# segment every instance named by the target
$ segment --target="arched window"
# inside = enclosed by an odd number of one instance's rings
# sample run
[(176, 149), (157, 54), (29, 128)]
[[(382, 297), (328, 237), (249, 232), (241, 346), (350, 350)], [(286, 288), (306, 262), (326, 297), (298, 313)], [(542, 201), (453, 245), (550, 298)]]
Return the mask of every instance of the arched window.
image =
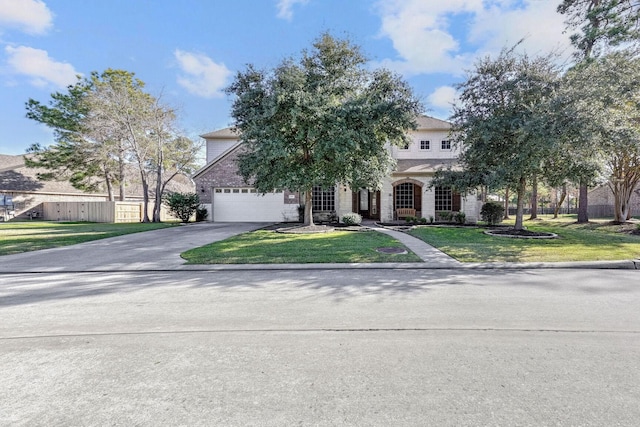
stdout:
[(414, 208), (414, 184), (409, 182), (400, 184), (395, 187), (395, 205), (396, 209), (403, 208)]

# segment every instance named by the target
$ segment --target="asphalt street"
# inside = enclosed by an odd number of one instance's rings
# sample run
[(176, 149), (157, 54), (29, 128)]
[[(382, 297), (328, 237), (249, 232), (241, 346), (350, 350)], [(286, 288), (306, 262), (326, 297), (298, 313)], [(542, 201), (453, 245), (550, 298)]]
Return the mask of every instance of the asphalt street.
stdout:
[(152, 425), (288, 426), (292, 425), (457, 426), (499, 425), (504, 426), (637, 426), (640, 412), (640, 272), (632, 270), (554, 269), (510, 270), (406, 269), (314, 269), (291, 271), (146, 271), (60, 272), (0, 274), (0, 426), (91, 425)]

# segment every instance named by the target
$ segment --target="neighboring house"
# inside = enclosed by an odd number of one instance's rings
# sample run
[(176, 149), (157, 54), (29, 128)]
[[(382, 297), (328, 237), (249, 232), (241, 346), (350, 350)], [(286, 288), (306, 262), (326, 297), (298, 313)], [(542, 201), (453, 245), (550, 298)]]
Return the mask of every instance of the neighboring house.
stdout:
[(0, 195), (11, 197), (11, 206), (0, 207), (0, 215), (4, 221), (17, 217), (22, 219), (31, 217), (42, 218), (43, 214), (42, 203), (47, 202), (103, 201), (107, 201), (107, 196), (103, 194), (88, 194), (76, 189), (67, 181), (42, 181), (37, 178), (37, 173), (44, 171), (37, 169), (25, 167), (23, 155), (0, 155)]
[[(389, 222), (398, 218), (399, 209), (414, 209), (417, 217), (436, 218), (443, 212), (464, 212), (468, 222), (477, 222), (480, 204), (474, 194), (464, 197), (448, 188), (428, 188), (435, 171), (455, 163), (458, 152), (449, 140), (450, 123), (427, 116), (420, 116), (418, 120), (418, 129), (410, 133), (411, 143), (402, 148), (390, 147), (392, 155), (397, 161), (397, 168), (384, 181), (380, 190), (368, 188), (353, 189), (341, 184), (329, 189), (313, 188), (313, 215), (322, 219), (334, 214), (339, 218), (347, 212), (358, 212), (365, 218)], [(206, 142), (207, 165), (193, 176), (201, 202), (208, 209), (210, 221), (223, 222), (251, 221), (260, 222), (298, 221), (298, 207), (302, 201), (299, 193), (294, 191), (275, 192), (261, 195), (239, 175), (236, 161), (243, 148), (236, 133), (230, 127), (202, 135)]]
[[(588, 194), (588, 214), (590, 218), (610, 218), (614, 217), (614, 197), (613, 193), (607, 184), (603, 184), (591, 190)], [(640, 216), (640, 186), (637, 186), (633, 193), (630, 200), (630, 211), (632, 216)]]
[[(74, 188), (67, 180), (55, 181), (47, 181), (39, 180), (37, 175), (45, 170), (25, 167), (24, 155), (0, 155), (0, 220), (6, 221), (15, 218), (40, 218), (56, 220), (58, 218), (45, 218), (44, 203), (49, 202), (101, 202), (108, 201), (108, 195), (104, 193), (86, 193)], [(141, 186), (136, 182), (137, 177), (135, 171), (131, 171), (131, 184), (127, 186), (127, 201), (141, 202), (142, 196)], [(193, 184), (186, 176), (179, 176), (167, 186), (170, 191), (193, 192)], [(8, 199), (11, 204), (5, 204)]]

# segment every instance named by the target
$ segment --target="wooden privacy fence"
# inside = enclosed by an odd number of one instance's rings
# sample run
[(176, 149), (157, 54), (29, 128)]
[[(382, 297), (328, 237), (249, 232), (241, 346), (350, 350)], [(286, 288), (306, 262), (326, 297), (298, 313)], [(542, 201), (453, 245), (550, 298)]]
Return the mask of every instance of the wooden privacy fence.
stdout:
[[(143, 210), (144, 204), (141, 202), (104, 201), (106, 202), (44, 202), (42, 211), (43, 215), (43, 219), (57, 221), (80, 221), (113, 223), (141, 222), (143, 218)], [(166, 207), (162, 206), (161, 211), (161, 221), (174, 221), (178, 219), (170, 215)], [(151, 220), (154, 203), (149, 203), (148, 212)]]

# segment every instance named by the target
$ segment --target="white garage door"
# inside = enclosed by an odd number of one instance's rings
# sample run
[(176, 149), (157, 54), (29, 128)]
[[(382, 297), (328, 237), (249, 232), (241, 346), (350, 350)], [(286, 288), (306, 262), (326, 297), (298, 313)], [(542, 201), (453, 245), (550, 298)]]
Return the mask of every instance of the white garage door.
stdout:
[(213, 221), (218, 222), (278, 222), (283, 221), (283, 214), (290, 209), (289, 206), (284, 204), (284, 196), (282, 192), (276, 193), (270, 193), (263, 195), (256, 193), (254, 189), (244, 188), (217, 188), (213, 190)]

